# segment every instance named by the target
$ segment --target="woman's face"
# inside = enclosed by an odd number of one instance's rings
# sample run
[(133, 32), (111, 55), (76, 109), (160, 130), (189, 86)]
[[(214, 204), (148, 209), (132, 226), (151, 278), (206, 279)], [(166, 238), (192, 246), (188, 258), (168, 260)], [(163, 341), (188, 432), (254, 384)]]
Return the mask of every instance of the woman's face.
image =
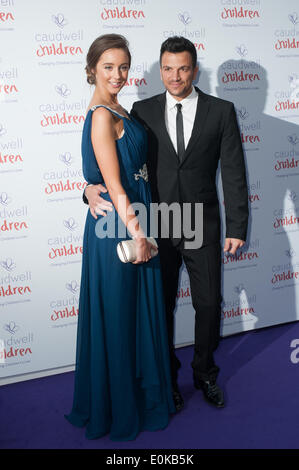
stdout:
[(125, 84), (127, 80), (129, 69), (129, 58), (125, 50), (121, 49), (107, 49), (101, 56), (96, 66), (96, 68), (93, 72), (95, 73), (96, 77), (96, 85), (102, 92), (106, 90), (110, 94), (117, 94)]

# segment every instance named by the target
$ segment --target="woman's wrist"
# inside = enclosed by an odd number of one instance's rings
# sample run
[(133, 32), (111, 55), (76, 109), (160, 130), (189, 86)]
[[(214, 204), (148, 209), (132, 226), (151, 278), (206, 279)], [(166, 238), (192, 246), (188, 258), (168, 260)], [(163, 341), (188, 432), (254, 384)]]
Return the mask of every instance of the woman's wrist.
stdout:
[(144, 234), (143, 233), (141, 234), (135, 235), (131, 238), (133, 238), (133, 240), (137, 243), (135, 244), (142, 245), (146, 243), (146, 238)]

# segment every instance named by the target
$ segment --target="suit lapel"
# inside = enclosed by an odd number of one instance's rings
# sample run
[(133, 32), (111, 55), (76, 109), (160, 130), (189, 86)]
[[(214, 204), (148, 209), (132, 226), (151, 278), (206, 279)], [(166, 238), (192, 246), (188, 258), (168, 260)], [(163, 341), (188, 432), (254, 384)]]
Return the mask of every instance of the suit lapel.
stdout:
[(182, 164), (186, 159), (191, 153), (201, 134), (206, 120), (209, 109), (209, 103), (208, 96), (203, 93), (203, 92), (196, 87), (195, 88), (199, 96), (198, 97), (197, 108), (193, 127), (191, 136), (186, 149)]
[(157, 100), (159, 103), (159, 119), (156, 121), (160, 124), (161, 122), (160, 130), (160, 134), (163, 141), (167, 146), (170, 153), (174, 155), (178, 162), (180, 160), (179, 159), (175, 149), (169, 135), (168, 131), (166, 127), (165, 116), (166, 96), (166, 92), (162, 93), (164, 94), (158, 95)]

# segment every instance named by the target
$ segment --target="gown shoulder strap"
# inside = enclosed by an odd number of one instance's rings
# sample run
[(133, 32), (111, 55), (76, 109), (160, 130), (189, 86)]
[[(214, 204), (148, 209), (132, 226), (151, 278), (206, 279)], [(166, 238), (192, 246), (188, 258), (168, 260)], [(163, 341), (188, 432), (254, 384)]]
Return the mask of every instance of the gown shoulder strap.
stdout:
[(101, 107), (103, 107), (120, 117), (123, 118), (127, 118), (116, 111), (112, 109), (105, 105), (95, 105), (89, 109), (91, 109), (91, 111), (93, 111), (98, 108)]

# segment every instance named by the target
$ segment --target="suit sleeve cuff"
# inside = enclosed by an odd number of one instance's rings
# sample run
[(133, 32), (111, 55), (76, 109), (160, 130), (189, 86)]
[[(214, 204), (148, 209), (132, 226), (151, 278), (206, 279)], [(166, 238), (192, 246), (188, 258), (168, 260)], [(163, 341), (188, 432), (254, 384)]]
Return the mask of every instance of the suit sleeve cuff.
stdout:
[(87, 185), (84, 189), (82, 197), (83, 198), (83, 202), (88, 205), (89, 203), (87, 198), (85, 194), (85, 190), (87, 187), (93, 185), (91, 184), (87, 184)]

